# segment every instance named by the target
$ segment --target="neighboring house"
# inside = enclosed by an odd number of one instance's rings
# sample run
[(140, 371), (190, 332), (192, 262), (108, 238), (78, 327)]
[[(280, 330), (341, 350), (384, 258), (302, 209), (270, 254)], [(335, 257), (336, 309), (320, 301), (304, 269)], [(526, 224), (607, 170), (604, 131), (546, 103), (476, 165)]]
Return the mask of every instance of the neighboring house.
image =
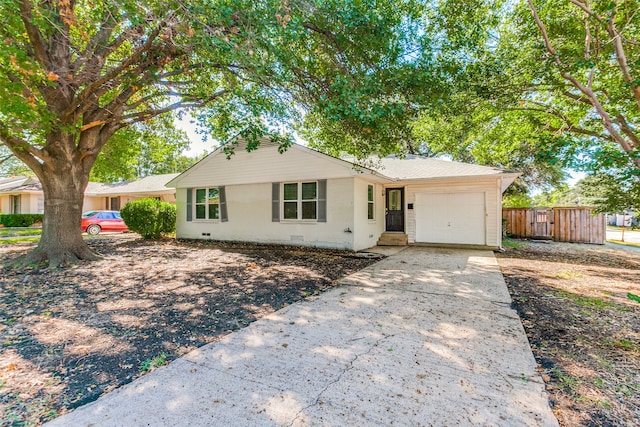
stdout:
[[(116, 184), (108, 184), (89, 182), (85, 191), (83, 206), (83, 211), (98, 210), (118, 210), (129, 201), (141, 198), (152, 197), (175, 204), (175, 190), (164, 185), (179, 174), (165, 174), (160, 175), (149, 176), (133, 181)], [(29, 177), (15, 177), (11, 178), (0, 179), (0, 213), (44, 213), (44, 196), (41, 185), (37, 178)]]
[(177, 205), (177, 238), (185, 238), (303, 245), (319, 247), (360, 250), (379, 244), (405, 244), (410, 243), (457, 244), (496, 248), (501, 247), (501, 195), (519, 174), (483, 166), (416, 157), (404, 159), (384, 158), (375, 167), (360, 167), (351, 162), (329, 156), (300, 145), (294, 145), (281, 155), (276, 145), (265, 142), (256, 150), (248, 153), (240, 146), (229, 160), (220, 148), (167, 184), (176, 187)]
[(0, 179), (0, 213), (6, 214), (35, 213), (42, 213), (44, 209), (44, 199), (40, 184), (36, 178), (28, 177), (13, 177)]
[(176, 203), (175, 189), (165, 185), (179, 175), (178, 173), (170, 174), (153, 175), (131, 181), (115, 184), (100, 184), (95, 186), (89, 185), (85, 192), (85, 203), (82, 211), (103, 209), (110, 210), (120, 210), (127, 202), (143, 198), (157, 198), (165, 202)]

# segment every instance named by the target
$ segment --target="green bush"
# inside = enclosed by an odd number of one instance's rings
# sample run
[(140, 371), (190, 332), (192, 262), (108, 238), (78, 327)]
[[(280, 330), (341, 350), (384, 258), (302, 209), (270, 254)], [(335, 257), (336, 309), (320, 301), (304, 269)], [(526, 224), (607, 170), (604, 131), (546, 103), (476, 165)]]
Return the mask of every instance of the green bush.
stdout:
[(36, 223), (42, 223), (43, 219), (43, 214), (0, 214), (0, 223), (6, 227), (29, 227)]
[(120, 213), (123, 219), (130, 230), (138, 233), (145, 239), (158, 239), (163, 234), (173, 233), (176, 228), (176, 209), (175, 205), (155, 199), (147, 198), (129, 202), (121, 209)]

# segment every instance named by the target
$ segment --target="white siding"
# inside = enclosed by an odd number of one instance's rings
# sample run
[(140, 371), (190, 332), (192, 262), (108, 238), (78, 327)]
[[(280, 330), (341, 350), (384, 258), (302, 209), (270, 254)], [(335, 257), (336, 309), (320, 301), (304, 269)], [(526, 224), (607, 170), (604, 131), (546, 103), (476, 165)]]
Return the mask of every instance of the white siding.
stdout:
[(234, 155), (228, 160), (223, 152), (213, 154), (196, 165), (186, 173), (175, 180), (175, 187), (182, 188), (216, 185), (230, 185), (323, 179), (351, 177), (357, 173), (349, 163), (334, 159), (301, 147), (295, 146), (291, 147), (281, 155), (275, 146), (265, 145), (249, 153), (238, 147)]
[[(38, 194), (29, 194), (27, 195), (23, 194), (22, 197), (23, 198), (22, 205), (23, 213), (30, 213), (35, 214), (39, 213), (38, 210)], [(26, 209), (29, 211), (24, 211)]]
[[(354, 192), (354, 227), (353, 231), (354, 237), (354, 250), (360, 250), (369, 248), (375, 246), (382, 232), (384, 232), (385, 222), (384, 196), (382, 194), (383, 186), (361, 178), (355, 179)], [(375, 205), (374, 220), (368, 220), (368, 200), (368, 185), (374, 185), (374, 197)]]
[[(353, 211), (354, 178), (342, 179), (328, 179), (327, 184), (327, 222), (272, 222), (272, 194), (271, 182), (241, 185), (228, 185), (226, 180), (215, 182), (208, 185), (225, 185), (228, 222), (212, 221), (186, 221), (186, 188), (178, 188), (177, 193), (177, 238), (208, 239), (235, 241), (245, 241), (263, 243), (288, 244), (344, 249), (354, 249), (353, 233), (344, 232), (346, 228), (354, 231)], [(209, 236), (202, 235), (209, 232)]]
[[(406, 203), (415, 203), (415, 193), (474, 193), (481, 192), (485, 194), (486, 218), (485, 226), (486, 238), (486, 246), (497, 248), (501, 246), (500, 210), (501, 202), (501, 194), (498, 179), (477, 179), (469, 178), (469, 181), (449, 180), (451, 181), (444, 180), (427, 184), (415, 184), (407, 185), (405, 190), (406, 198)], [(406, 231), (408, 235), (410, 243), (415, 243), (416, 231), (416, 222), (414, 210), (407, 210), (407, 216)]]

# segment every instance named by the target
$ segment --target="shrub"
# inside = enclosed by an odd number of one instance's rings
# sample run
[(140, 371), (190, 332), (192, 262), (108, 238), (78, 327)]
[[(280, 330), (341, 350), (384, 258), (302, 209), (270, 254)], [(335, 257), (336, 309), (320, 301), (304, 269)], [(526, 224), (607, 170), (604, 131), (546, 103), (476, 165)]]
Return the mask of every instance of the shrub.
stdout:
[(43, 219), (43, 214), (0, 214), (0, 223), (6, 227), (29, 227), (36, 223), (42, 223)]
[(120, 212), (123, 219), (130, 230), (138, 233), (145, 239), (158, 239), (163, 234), (174, 233), (176, 226), (176, 209), (175, 205), (155, 199), (147, 198), (129, 202), (122, 208)]

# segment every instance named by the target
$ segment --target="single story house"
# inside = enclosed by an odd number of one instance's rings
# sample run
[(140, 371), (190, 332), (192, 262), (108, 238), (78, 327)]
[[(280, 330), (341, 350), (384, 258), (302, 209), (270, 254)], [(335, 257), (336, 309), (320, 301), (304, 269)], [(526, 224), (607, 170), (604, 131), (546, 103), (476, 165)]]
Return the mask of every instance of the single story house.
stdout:
[[(83, 206), (83, 211), (98, 210), (118, 210), (128, 202), (141, 198), (152, 197), (175, 204), (175, 189), (164, 185), (180, 174), (164, 174), (148, 176), (137, 180), (115, 184), (108, 184), (93, 182), (89, 182), (85, 191)], [(44, 196), (41, 185), (38, 179), (33, 177), (13, 177), (0, 179), (0, 213), (8, 214), (13, 213), (44, 213)]]
[(240, 146), (229, 160), (223, 150), (219, 148), (166, 185), (176, 187), (177, 209), (177, 238), (185, 238), (301, 245), (358, 251), (380, 244), (404, 244), (423, 243), (445, 245), (468, 245), (491, 248), (501, 248), (502, 229), (501, 216), (502, 193), (520, 174), (490, 167), (419, 157), (379, 159), (366, 167), (295, 144), (281, 154), (275, 144), (264, 141), (257, 150), (248, 152)]

